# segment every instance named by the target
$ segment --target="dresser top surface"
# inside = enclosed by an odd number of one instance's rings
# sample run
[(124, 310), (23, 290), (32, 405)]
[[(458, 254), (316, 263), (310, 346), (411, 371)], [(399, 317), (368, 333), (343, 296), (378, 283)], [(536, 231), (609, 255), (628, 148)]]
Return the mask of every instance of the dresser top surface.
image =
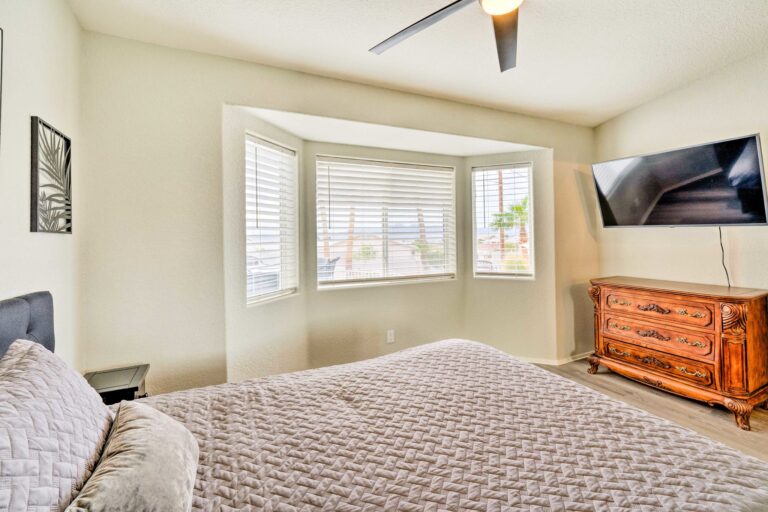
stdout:
[(613, 276), (590, 280), (593, 285), (613, 286), (647, 290), (722, 298), (728, 300), (747, 300), (762, 297), (768, 295), (768, 290), (764, 290), (749, 288), (732, 287), (704, 284), (649, 279), (621, 276)]

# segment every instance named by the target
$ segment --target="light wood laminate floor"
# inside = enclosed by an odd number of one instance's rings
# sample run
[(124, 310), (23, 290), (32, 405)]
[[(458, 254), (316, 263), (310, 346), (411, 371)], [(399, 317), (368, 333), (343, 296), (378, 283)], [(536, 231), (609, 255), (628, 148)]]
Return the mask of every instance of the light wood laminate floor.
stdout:
[(710, 407), (706, 404), (673, 395), (638, 383), (613, 373), (601, 367), (597, 375), (589, 375), (587, 371), (588, 365), (585, 359), (560, 366), (551, 366), (539, 365), (544, 369), (594, 389), (612, 397), (693, 430), (752, 456), (768, 461), (768, 411), (758, 408), (752, 413), (751, 421), (752, 431), (741, 431), (736, 425), (732, 413), (721, 407)]

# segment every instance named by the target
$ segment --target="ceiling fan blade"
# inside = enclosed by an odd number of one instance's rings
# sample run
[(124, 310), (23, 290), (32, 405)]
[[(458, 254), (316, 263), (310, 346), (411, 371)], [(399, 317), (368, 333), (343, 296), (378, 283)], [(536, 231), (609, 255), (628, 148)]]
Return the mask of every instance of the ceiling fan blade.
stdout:
[(516, 67), (517, 44), (518, 32), (518, 17), (519, 9), (504, 15), (493, 16), (493, 22), (500, 67), (501, 71), (503, 72)]
[(408, 38), (425, 29), (472, 3), (474, 3), (478, 0), (457, 0), (432, 14), (420, 20), (404, 29), (373, 47), (369, 51), (373, 53), (380, 54)]

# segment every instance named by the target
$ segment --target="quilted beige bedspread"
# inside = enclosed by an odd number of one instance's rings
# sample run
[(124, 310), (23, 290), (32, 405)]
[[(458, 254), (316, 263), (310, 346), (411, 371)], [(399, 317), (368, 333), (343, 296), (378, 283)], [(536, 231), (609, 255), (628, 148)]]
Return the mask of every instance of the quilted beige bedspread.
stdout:
[(695, 433), (477, 343), (450, 339), (364, 362), (157, 396), (145, 401), (187, 425), (199, 442), (200, 454), (193, 509), (204, 511), (259, 510), (271, 511), (322, 510), (346, 512), (369, 510), (414, 511), (460, 511), (544, 510), (565, 511), (768, 511), (768, 466)]

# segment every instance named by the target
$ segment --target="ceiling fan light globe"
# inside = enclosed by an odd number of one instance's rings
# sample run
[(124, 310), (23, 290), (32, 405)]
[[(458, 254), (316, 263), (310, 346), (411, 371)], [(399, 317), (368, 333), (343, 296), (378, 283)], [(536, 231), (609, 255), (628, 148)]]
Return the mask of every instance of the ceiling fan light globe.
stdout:
[(524, 0), (479, 0), (484, 11), (488, 14), (494, 16), (507, 14), (519, 8)]

